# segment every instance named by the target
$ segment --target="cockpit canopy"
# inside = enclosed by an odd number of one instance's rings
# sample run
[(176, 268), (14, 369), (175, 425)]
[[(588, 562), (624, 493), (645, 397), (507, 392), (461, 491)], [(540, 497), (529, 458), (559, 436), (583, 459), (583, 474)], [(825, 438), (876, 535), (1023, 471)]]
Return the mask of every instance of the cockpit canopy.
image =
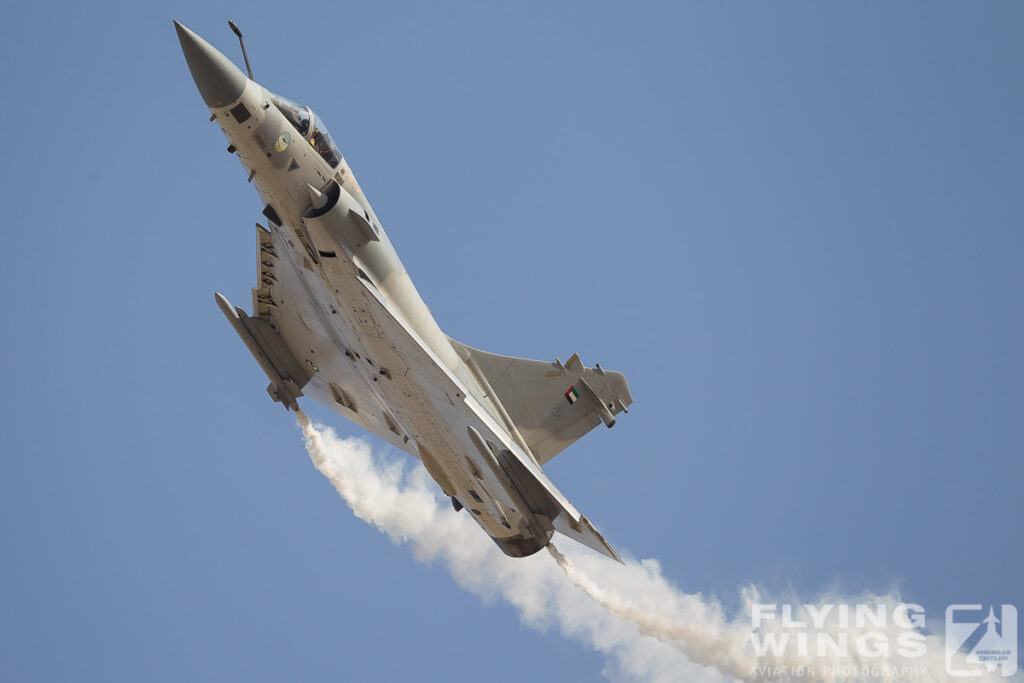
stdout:
[(334, 143), (327, 129), (309, 107), (297, 103), (278, 95), (272, 94), (271, 101), (293, 125), (301, 136), (306, 139), (327, 163), (334, 169), (341, 163), (342, 155)]

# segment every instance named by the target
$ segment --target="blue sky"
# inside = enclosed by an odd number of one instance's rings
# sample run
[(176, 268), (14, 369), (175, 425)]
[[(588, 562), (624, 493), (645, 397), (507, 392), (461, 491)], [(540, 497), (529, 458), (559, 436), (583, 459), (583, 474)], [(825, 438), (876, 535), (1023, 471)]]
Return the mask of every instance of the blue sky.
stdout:
[[(354, 517), (310, 464), (292, 419), (264, 394), (265, 380), (213, 303), (215, 289), (241, 305), (255, 282), (257, 199), (194, 88), (171, 25), (176, 17), (241, 62), (227, 18), (242, 25), (258, 81), (322, 114), (443, 330), (465, 343), (495, 352), (546, 359), (573, 354), (627, 375), (636, 404), (614, 429), (594, 432), (545, 468), (618, 549), (655, 559), (682, 589), (717, 594), (728, 606), (748, 582), (773, 590), (899, 590), (937, 622), (950, 602), (1024, 603), (1021, 538), (1024, 433), (1024, 265), (1023, 7), (1016, 3), (879, 3), (451, 4), (334, 4), (202, 3), (25, 4), (0, 25), (5, 139), (0, 190), (8, 237), (0, 258), (7, 284), (0, 510), (0, 677), (9, 680), (401, 680), (447, 680), (479, 670), (495, 681), (522, 680), (506, 653), (528, 658), (532, 680), (596, 679), (604, 660), (581, 645), (524, 628), (513, 610), (462, 593), (440, 566), (426, 567)], [(309, 411), (349, 435), (358, 428), (307, 402)]]

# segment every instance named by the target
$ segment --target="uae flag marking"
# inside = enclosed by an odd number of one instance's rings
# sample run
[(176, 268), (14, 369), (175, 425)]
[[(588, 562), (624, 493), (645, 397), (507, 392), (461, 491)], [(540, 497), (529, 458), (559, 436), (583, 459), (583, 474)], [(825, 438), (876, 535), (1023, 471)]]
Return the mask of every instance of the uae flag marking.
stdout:
[(570, 405), (575, 403), (579, 396), (577, 391), (574, 386), (571, 386), (569, 390), (564, 394), (566, 398)]

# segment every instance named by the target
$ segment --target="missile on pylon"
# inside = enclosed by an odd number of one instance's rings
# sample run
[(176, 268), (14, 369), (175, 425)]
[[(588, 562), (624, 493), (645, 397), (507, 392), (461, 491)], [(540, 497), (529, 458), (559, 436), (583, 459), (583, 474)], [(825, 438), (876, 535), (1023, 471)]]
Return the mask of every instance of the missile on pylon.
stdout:
[(311, 378), (310, 372), (297, 360), (280, 334), (265, 320), (248, 316), (241, 308), (233, 307), (227, 299), (218, 292), (215, 299), (220, 309), (262, 369), (270, 381), (267, 391), (275, 402), (280, 402), (288, 409), (298, 411), (297, 398), (303, 395), (301, 389)]

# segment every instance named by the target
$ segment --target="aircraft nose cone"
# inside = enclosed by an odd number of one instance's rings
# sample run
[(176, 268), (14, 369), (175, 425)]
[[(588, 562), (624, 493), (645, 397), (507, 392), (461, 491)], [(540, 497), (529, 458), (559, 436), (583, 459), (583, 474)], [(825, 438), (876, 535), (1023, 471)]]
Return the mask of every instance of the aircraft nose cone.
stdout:
[(234, 102), (241, 96), (247, 81), (246, 75), (237, 68), (233, 62), (198, 35), (175, 20), (174, 23), (181, 47), (194, 80), (200, 93), (209, 108), (221, 108)]

